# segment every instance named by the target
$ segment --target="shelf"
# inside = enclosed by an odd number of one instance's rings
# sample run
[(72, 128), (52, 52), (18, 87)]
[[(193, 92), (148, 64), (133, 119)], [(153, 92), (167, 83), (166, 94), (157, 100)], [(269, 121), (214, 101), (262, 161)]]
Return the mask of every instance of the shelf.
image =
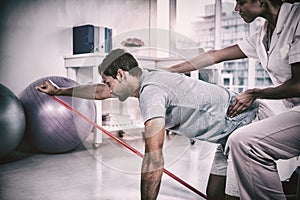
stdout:
[(107, 126), (109, 125), (104, 125), (103, 128), (108, 131), (122, 131), (120, 130), (124, 131), (134, 129), (138, 129), (142, 130), (144, 129), (144, 125), (142, 124), (133, 124), (129, 125), (113, 125)]

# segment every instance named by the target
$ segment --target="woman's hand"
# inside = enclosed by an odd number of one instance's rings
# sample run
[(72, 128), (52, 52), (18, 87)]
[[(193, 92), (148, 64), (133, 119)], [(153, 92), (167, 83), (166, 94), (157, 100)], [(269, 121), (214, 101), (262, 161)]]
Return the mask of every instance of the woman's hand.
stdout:
[(238, 115), (250, 107), (256, 99), (255, 95), (253, 95), (256, 89), (249, 89), (237, 96), (231, 104), (228, 109), (227, 114), (230, 117), (234, 117)]
[(53, 83), (49, 80), (44, 81), (41, 85), (40, 83), (40, 85), (35, 87), (38, 91), (45, 93), (52, 96), (55, 95), (57, 95), (59, 90), (59, 88), (52, 84)]

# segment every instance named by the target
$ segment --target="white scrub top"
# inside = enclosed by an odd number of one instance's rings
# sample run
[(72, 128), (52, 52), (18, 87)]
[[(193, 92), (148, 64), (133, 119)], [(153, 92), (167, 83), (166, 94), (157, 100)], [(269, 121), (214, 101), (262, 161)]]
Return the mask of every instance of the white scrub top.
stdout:
[[(247, 38), (241, 41), (238, 45), (245, 55), (252, 58), (257, 59), (261, 62), (262, 67), (268, 72), (270, 77), (272, 81), (275, 86), (280, 85), (286, 81), (291, 78), (291, 64), (295, 63), (300, 62), (300, 3), (296, 3), (292, 4), (288, 3), (283, 3), (280, 10), (277, 23), (271, 38), (271, 42), (268, 46), (266, 41), (270, 40), (267, 33), (268, 22), (266, 21), (259, 31), (251, 35)], [(300, 105), (300, 98), (292, 98), (288, 99), (284, 99), (283, 101), (286, 107), (291, 108), (295, 106)]]

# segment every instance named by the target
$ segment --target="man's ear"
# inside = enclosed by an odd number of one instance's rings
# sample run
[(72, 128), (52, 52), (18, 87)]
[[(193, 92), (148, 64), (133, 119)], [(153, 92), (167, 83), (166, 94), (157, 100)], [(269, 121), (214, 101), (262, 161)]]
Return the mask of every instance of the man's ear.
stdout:
[(117, 80), (119, 80), (120, 81), (125, 79), (125, 73), (122, 69), (118, 69), (117, 71), (117, 75), (116, 76)]

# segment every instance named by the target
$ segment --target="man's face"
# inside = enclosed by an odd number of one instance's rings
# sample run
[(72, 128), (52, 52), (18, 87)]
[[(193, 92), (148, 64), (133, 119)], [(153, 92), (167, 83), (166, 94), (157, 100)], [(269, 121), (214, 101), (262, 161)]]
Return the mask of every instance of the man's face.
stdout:
[(262, 3), (258, 0), (252, 1), (254, 0), (236, 0), (236, 2), (235, 11), (239, 12), (239, 13), (241, 17), (246, 23), (250, 23), (256, 19), (262, 13), (264, 8), (263, 9)]
[(110, 76), (105, 76), (103, 73), (102, 75), (103, 83), (107, 84), (110, 89), (111, 89), (112, 93), (113, 96), (118, 97), (120, 101), (124, 101), (131, 95), (131, 91), (129, 85), (128, 87), (128, 83), (125, 79), (121, 78), (118, 78), (116, 79)]

